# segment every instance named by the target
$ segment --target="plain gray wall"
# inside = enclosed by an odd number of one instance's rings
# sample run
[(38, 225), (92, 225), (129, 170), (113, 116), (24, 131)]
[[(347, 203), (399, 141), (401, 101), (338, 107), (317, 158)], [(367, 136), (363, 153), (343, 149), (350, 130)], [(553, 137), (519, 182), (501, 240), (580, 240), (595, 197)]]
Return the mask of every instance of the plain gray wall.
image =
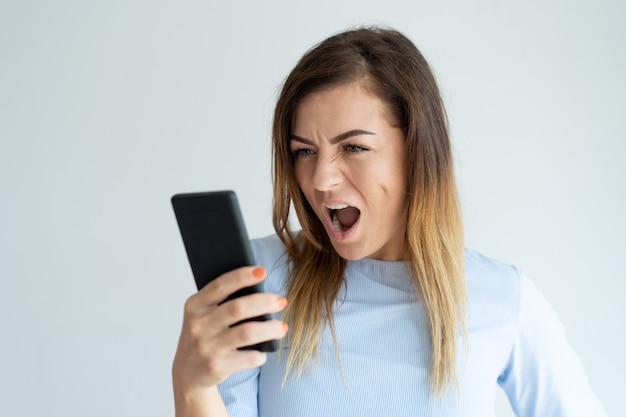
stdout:
[[(387, 24), (403, 31), (418, 45), (436, 72), (448, 108), (466, 222), (468, 246), (521, 267), (546, 294), (566, 326), (570, 342), (581, 356), (592, 384), (610, 416), (626, 415), (623, 393), (626, 370), (624, 325), (626, 174), (623, 114), (626, 107), (625, 3), (621, 1), (319, 1), (311, 2), (125, 1), (2, 1), (0, 6), (0, 416), (173, 416), (170, 370), (180, 328), (183, 302), (195, 289), (169, 202), (172, 193), (229, 188), (238, 191), (251, 237), (271, 234), (270, 133), (271, 112), (282, 80), (306, 49), (329, 35), (357, 24)], [(511, 415), (503, 395), (497, 399), (498, 416)]]

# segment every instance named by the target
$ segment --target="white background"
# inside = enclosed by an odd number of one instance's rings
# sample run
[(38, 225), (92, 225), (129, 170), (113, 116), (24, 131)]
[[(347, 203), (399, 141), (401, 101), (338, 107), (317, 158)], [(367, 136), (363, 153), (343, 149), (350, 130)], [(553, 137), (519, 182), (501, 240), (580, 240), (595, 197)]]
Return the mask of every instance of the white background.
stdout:
[[(305, 2), (179, 1), (0, 1), (0, 416), (173, 416), (170, 375), (185, 299), (195, 289), (168, 198), (177, 192), (230, 188), (238, 192), (251, 238), (271, 233), (270, 118), (281, 82), (306, 49), (331, 34), (357, 24), (386, 23), (406, 33), (422, 51), (436, 72), (449, 113), (469, 246), (522, 268), (544, 292), (567, 327), (569, 340), (581, 356), (591, 382), (610, 416), (626, 415), (624, 400), (624, 283), (626, 188), (624, 113), (626, 106), (626, 3), (619, 1), (310, 1)], [(497, 401), (498, 416), (511, 415), (503, 395)]]

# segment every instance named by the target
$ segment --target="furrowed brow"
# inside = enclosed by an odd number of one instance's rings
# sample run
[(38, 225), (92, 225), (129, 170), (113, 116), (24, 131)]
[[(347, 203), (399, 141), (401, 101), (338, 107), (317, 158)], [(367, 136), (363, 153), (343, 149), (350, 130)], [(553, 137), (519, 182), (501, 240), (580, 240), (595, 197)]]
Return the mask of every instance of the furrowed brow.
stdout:
[(330, 140), (330, 143), (334, 145), (354, 136), (367, 135), (375, 135), (375, 133), (359, 129), (354, 129), (349, 131), (348, 131), (337, 136)]
[(300, 137), (296, 135), (292, 134), (290, 137), (290, 140), (292, 140), (303, 143), (309, 145), (313, 145), (314, 143), (310, 140)]
[[(330, 140), (330, 143), (334, 145), (352, 137), (362, 135), (376, 135), (376, 133), (371, 132), (360, 129), (355, 129), (342, 133), (335, 137)], [(297, 136), (293, 134), (290, 137), (291, 140), (294, 140), (306, 144), (311, 145), (315, 144), (311, 140)]]

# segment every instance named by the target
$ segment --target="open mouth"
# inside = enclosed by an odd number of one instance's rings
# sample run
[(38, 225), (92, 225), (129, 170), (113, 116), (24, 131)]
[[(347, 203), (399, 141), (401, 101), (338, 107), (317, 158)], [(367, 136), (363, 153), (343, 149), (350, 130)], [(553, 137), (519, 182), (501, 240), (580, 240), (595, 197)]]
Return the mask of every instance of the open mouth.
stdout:
[(338, 204), (334, 205), (330, 205), (326, 206), (333, 226), (335, 230), (342, 232), (348, 230), (355, 224), (358, 219), (360, 215), (360, 211), (358, 208), (350, 206), (343, 204)]

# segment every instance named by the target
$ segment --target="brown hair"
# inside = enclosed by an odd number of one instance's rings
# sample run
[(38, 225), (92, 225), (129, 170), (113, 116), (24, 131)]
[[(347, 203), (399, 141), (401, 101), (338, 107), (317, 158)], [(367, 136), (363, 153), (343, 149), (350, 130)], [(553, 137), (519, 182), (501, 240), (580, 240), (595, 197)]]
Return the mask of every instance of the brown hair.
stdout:
[[(411, 41), (395, 30), (379, 28), (360, 28), (332, 36), (311, 49), (302, 57), (286, 80), (275, 109), (273, 132), (274, 229), (285, 245), (291, 264), (287, 295), (290, 302), (284, 314), (290, 325), (291, 346), (287, 360), (286, 377), (294, 368), (297, 376), (304, 370), (311, 357), (316, 358), (319, 335), (322, 328), (328, 324), (334, 340), (333, 306), (342, 284), (346, 263), (334, 250), (321, 223), (309, 205), (299, 187), (294, 174), (294, 162), (289, 146), (295, 112), (300, 101), (308, 94), (335, 86), (356, 82), (386, 103), (393, 120), (405, 133), (408, 176), (408, 213), (405, 241), (406, 256), (423, 310), (429, 320), (432, 349), (430, 377), (433, 391), (440, 394), (456, 379), (457, 329), (465, 330), (466, 291), (464, 277), (463, 245), (463, 229), (453, 169), (451, 146), (448, 135), (446, 114), (436, 82), (428, 64)], [(294, 233), (289, 225), (289, 213), (292, 202), (302, 228), (302, 232)]]

